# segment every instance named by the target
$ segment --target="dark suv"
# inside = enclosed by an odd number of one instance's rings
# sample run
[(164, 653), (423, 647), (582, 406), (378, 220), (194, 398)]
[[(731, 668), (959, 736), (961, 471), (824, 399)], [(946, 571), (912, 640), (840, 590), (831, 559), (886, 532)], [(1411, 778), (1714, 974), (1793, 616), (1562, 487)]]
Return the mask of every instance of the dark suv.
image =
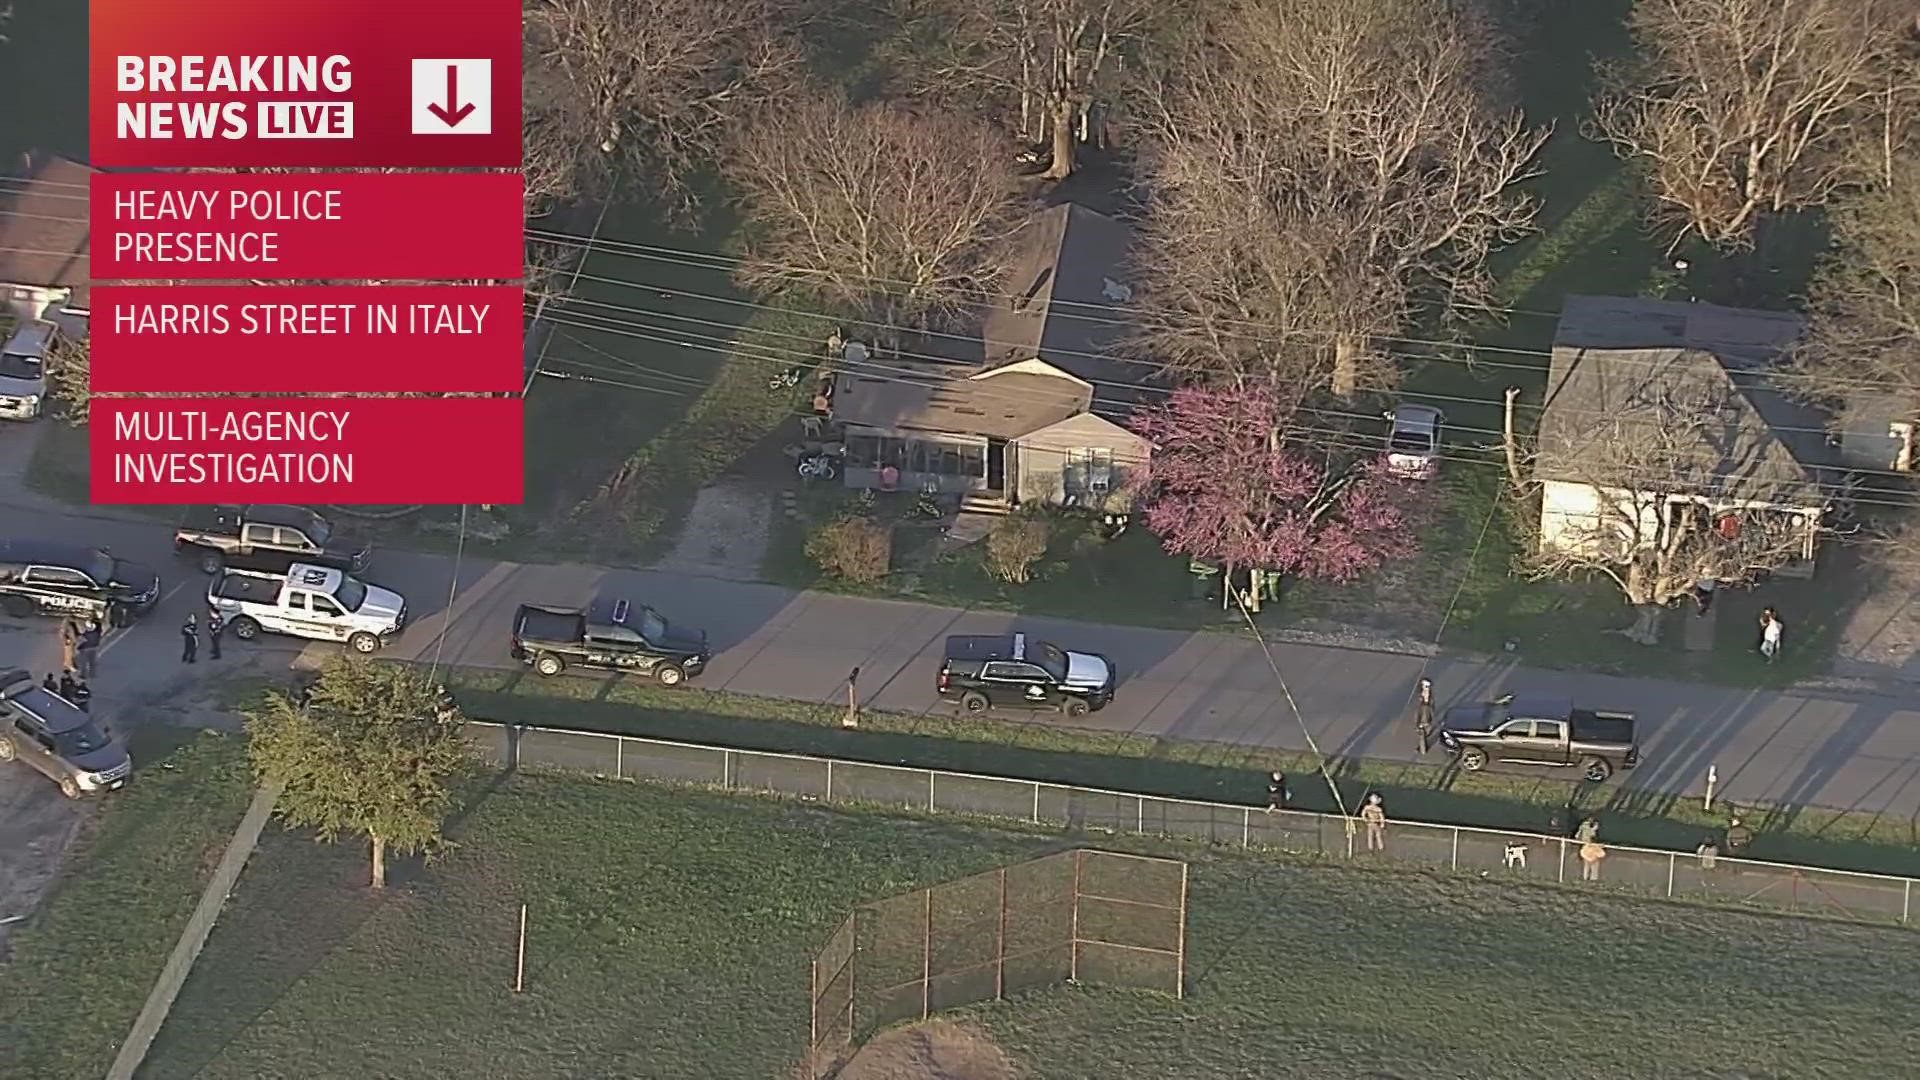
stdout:
[(19, 618), (39, 614), (99, 619), (118, 627), (151, 609), (160, 598), (161, 582), (157, 574), (146, 566), (113, 557), (106, 549), (42, 541), (0, 541), (0, 611)]
[(0, 762), (18, 760), (55, 781), (69, 798), (123, 787), (133, 769), (128, 754), (105, 727), (66, 699), (36, 684), (25, 670), (14, 669), (0, 672)]
[(947, 637), (944, 661), (936, 683), (940, 697), (957, 701), (968, 713), (980, 713), (992, 708), (1057, 709), (1072, 718), (1102, 708), (1113, 700), (1116, 681), (1115, 667), (1106, 657), (1090, 653), (1069, 651), (1020, 633), (1001, 635)]

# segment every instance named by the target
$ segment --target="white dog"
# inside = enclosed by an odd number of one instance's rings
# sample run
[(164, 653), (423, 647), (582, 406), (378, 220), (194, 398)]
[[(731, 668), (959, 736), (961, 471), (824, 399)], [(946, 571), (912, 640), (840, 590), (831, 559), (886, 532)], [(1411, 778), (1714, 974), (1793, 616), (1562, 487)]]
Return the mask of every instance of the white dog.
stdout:
[(1527, 865), (1527, 847), (1521, 844), (1513, 843), (1508, 843), (1505, 848), (1504, 855), (1504, 867), (1509, 868), (1525, 869)]

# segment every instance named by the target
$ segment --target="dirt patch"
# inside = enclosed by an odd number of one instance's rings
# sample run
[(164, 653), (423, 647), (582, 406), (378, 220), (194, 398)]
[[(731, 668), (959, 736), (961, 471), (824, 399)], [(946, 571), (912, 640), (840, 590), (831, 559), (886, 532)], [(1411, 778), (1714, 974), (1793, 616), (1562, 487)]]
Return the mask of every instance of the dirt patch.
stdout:
[(975, 1026), (939, 1021), (889, 1031), (868, 1042), (834, 1076), (836, 1080), (1012, 1080), (1019, 1075), (1011, 1061), (986, 1032)]
[(1896, 566), (1889, 569), (1885, 578), (1858, 598), (1844, 620), (1834, 662), (1834, 674), (1870, 678), (1890, 678), (1920, 682), (1920, 566)]
[(660, 571), (741, 581), (758, 580), (768, 548), (773, 494), (764, 486), (746, 481), (728, 480), (700, 490), (670, 553), (651, 568)]
[(0, 960), (7, 956), (7, 936), (31, 914), (59, 873), (64, 858), (93, 814), (94, 803), (63, 798), (55, 785), (21, 763), (0, 764)]

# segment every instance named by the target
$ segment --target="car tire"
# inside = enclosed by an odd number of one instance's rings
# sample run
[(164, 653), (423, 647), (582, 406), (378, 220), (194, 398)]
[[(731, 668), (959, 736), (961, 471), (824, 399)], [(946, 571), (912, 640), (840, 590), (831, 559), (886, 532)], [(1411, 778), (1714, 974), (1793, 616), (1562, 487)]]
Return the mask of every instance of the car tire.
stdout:
[(200, 570), (210, 576), (218, 575), (224, 568), (224, 558), (219, 552), (211, 551), (203, 551), (198, 555), (197, 560)]
[(1460, 754), (1460, 764), (1463, 769), (1470, 772), (1482, 771), (1488, 765), (1488, 756), (1484, 750), (1478, 747), (1466, 747)]
[(233, 620), (231, 627), (236, 638), (243, 641), (250, 641), (256, 639), (262, 628), (252, 617), (241, 616)]
[(968, 692), (960, 697), (960, 704), (963, 711), (973, 714), (985, 713), (990, 705), (988, 699), (982, 694), (975, 692)]
[(662, 686), (671, 687), (677, 686), (685, 681), (685, 670), (677, 664), (664, 664), (655, 670), (655, 677)]
[(363, 631), (354, 633), (347, 639), (347, 643), (353, 651), (363, 655), (369, 655), (379, 650), (381, 643), (377, 635)]
[(1583, 764), (1583, 777), (1587, 782), (1597, 784), (1606, 782), (1611, 776), (1613, 772), (1613, 766), (1603, 758), (1588, 758)]
[(63, 795), (70, 799), (79, 799), (83, 793), (82, 789), (75, 778), (69, 776), (61, 778), (58, 784)]
[(0, 762), (11, 762), (16, 756), (16, 749), (10, 738), (0, 736)]
[(1061, 710), (1064, 715), (1070, 718), (1081, 718), (1087, 716), (1091, 710), (1089, 702), (1083, 698), (1069, 697), (1062, 703)]
[(29, 598), (15, 596), (5, 598), (4, 602), (0, 607), (9, 616), (17, 618), (31, 618), (36, 612), (36, 606)]
[(563, 673), (566, 667), (565, 662), (558, 656), (551, 654), (540, 654), (533, 661), (533, 669), (540, 675), (546, 677), (555, 677)]

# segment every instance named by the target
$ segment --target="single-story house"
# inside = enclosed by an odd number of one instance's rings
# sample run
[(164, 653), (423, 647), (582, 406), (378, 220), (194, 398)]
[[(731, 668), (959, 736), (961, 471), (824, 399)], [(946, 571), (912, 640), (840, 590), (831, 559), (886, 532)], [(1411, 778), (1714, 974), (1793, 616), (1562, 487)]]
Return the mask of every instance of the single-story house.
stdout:
[(980, 355), (966, 364), (910, 364), (893, 361), (849, 365), (836, 379), (829, 412), (847, 447), (845, 483), (851, 487), (960, 494), (967, 509), (995, 513), (1030, 504), (1085, 507), (1110, 512), (1125, 509), (1128, 473), (1146, 462), (1150, 445), (1121, 422), (1139, 400), (1150, 369), (1108, 355), (1126, 325), (1129, 290), (1120, 279), (1131, 237), (1126, 225), (1077, 205), (1061, 204), (1039, 212), (1025, 223), (1016, 239), (1016, 264), (1004, 296), (983, 313)]
[(1796, 558), (1776, 573), (1811, 575), (1820, 527), (1842, 473), (1828, 414), (1780, 393), (1767, 376), (1798, 339), (1804, 326), (1796, 315), (1654, 299), (1568, 296), (1557, 326), (1532, 475), (1541, 487), (1540, 544), (1543, 550), (1576, 551), (1614, 542), (1646, 543), (1660, 534), (1659, 513), (1693, 512), (1717, 521), (1731, 514), (1778, 513), (1802, 539)]
[(94, 171), (89, 166), (58, 156), (31, 153), (0, 189), (0, 254), (0, 297), (16, 319), (47, 319), (61, 324), (70, 333), (83, 333), (89, 312), (89, 262), (90, 242), (88, 182)]

